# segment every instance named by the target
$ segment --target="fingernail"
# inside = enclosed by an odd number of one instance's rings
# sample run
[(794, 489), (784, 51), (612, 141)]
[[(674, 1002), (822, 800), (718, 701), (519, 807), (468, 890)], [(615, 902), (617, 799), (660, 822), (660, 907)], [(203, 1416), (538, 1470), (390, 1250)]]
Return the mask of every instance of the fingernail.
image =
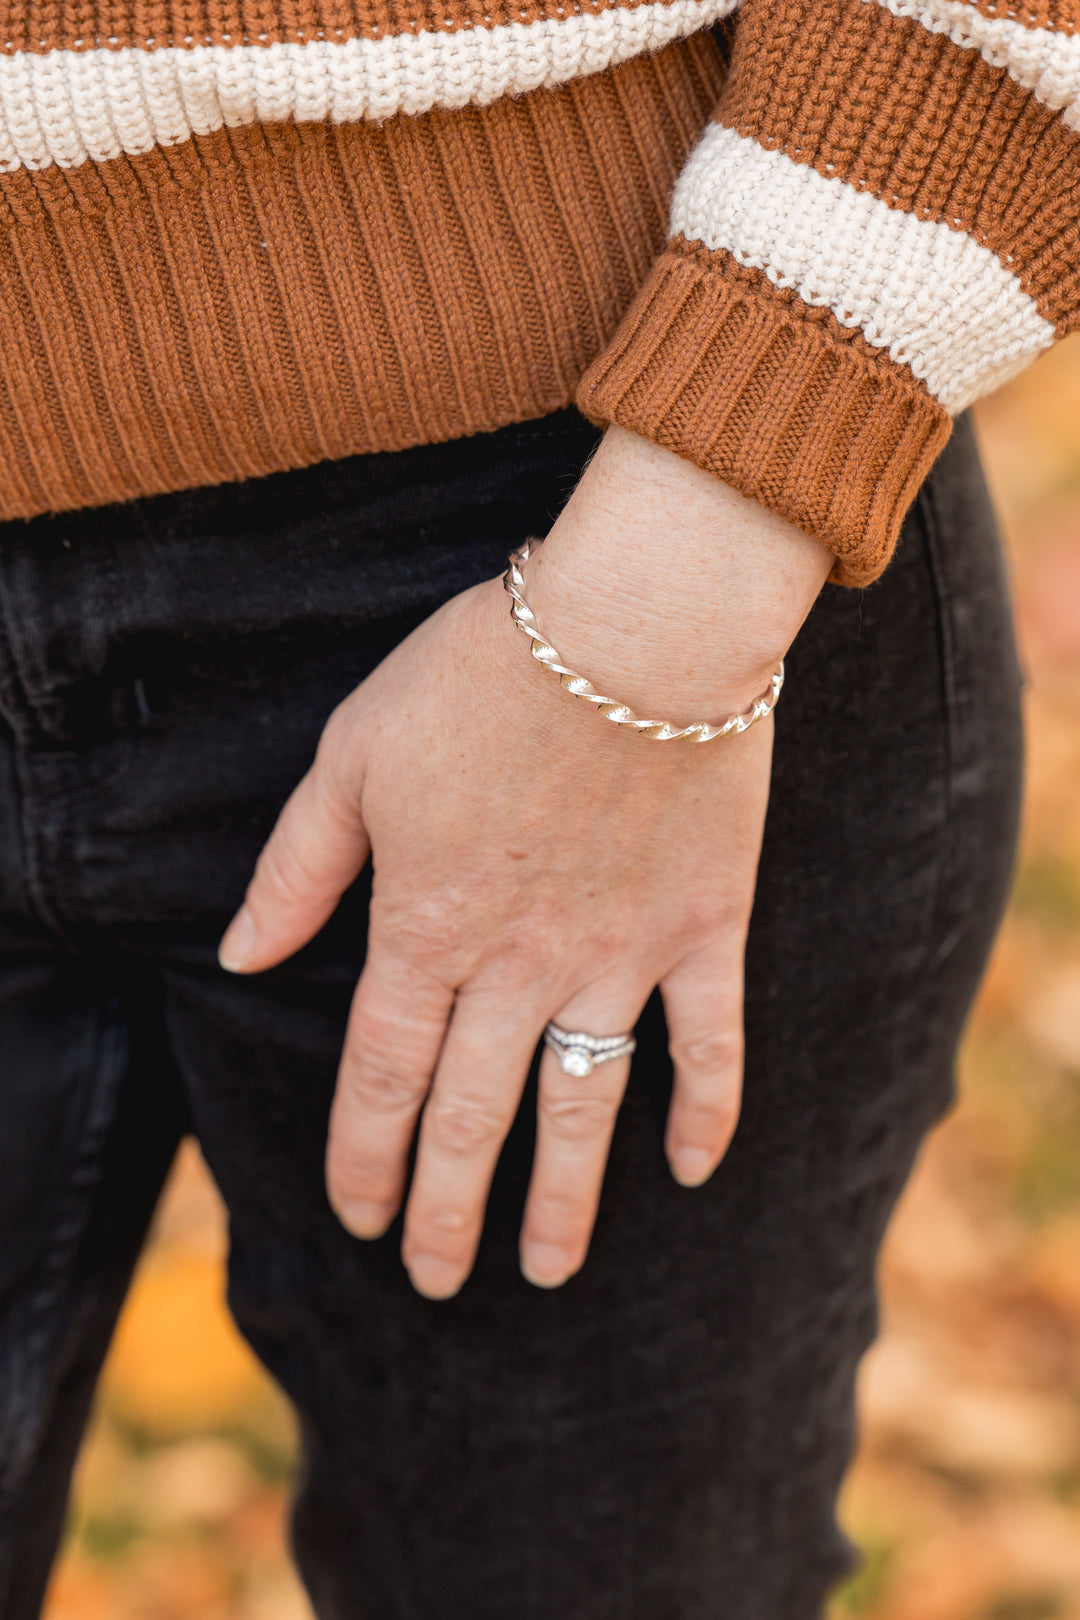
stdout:
[(554, 1245), (543, 1243), (529, 1243), (523, 1247), (521, 1258), (521, 1270), (526, 1279), (535, 1286), (546, 1288), (557, 1287), (566, 1281), (572, 1270), (572, 1263), (566, 1251)]
[(686, 1146), (674, 1149), (671, 1160), (671, 1168), (676, 1180), (688, 1187), (699, 1186), (709, 1178), (713, 1169), (713, 1159), (704, 1149)]
[(439, 1257), (418, 1253), (408, 1260), (407, 1267), (412, 1283), (419, 1293), (433, 1299), (447, 1299), (458, 1293), (464, 1281), (459, 1266)]
[(252, 917), (246, 906), (242, 906), (230, 924), (219, 946), (218, 957), (221, 966), (229, 972), (242, 972), (254, 954), (257, 938), (257, 931)]
[(392, 1220), (392, 1214), (385, 1205), (369, 1201), (358, 1201), (341, 1205), (338, 1209), (338, 1216), (343, 1226), (353, 1235), (359, 1238), (374, 1239), (384, 1234)]

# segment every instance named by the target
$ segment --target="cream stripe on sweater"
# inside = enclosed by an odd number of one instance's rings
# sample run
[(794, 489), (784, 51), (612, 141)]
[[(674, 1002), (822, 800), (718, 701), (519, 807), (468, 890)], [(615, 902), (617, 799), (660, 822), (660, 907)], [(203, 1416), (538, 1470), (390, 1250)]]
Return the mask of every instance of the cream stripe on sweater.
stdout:
[(836, 178), (829, 178), (714, 123), (684, 167), (673, 199), (671, 233), (731, 254), (737, 262), (763, 271), (774, 287), (794, 290), (805, 305), (828, 308), (841, 325), (860, 331), (868, 343), (887, 352), (894, 364), (907, 366), (952, 415), (1017, 373), (1054, 341), (1054, 329), (999, 258), (962, 230), (895, 209), (883, 201)]
[[(599, 71), (710, 25), (735, 10), (741, 0), (643, 0), (596, 12), (485, 27), (392, 34), (385, 38), (317, 39), (296, 43), (121, 47), (0, 54), (0, 171), (100, 161), (252, 122), (376, 119), (493, 101)], [(1080, 126), (1080, 35), (1035, 27), (1014, 18), (985, 17), (969, 0), (868, 0), (978, 53), (1075, 127)]]
[(194, 136), (255, 123), (375, 120), (473, 104), (482, 105), (600, 71), (707, 26), (734, 9), (737, 0), (648, 0), (630, 7), (614, 6), (598, 13), (454, 31), (283, 44), (70, 50), (0, 56), (0, 170), (65, 168), (176, 144)]

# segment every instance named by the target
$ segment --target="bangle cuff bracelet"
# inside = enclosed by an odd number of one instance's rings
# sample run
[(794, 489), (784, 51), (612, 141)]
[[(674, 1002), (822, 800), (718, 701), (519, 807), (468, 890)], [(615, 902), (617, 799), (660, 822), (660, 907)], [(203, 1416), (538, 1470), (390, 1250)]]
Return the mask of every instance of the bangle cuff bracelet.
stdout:
[(514, 622), (530, 639), (532, 656), (546, 669), (558, 677), (562, 687), (572, 695), (592, 704), (605, 719), (654, 740), (672, 740), (684, 738), (700, 742), (744, 732), (757, 721), (768, 716), (775, 706), (784, 682), (784, 665), (782, 661), (772, 676), (768, 688), (748, 708), (717, 723), (702, 721), (683, 727), (668, 722), (639, 719), (630, 707), (597, 692), (590, 682), (564, 665), (557, 650), (542, 634), (524, 595), (525, 581), (522, 569), (531, 554), (539, 549), (543, 541), (533, 537), (511, 553), (503, 584), (512, 600), (511, 615)]

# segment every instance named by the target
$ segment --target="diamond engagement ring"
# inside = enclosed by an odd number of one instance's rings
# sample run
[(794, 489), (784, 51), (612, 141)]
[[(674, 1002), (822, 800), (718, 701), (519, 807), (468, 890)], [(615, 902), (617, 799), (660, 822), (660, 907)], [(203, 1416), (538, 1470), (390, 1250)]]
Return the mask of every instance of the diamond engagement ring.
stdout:
[(544, 1043), (556, 1054), (565, 1073), (581, 1078), (589, 1076), (597, 1064), (631, 1055), (637, 1047), (634, 1035), (595, 1036), (582, 1032), (570, 1032), (550, 1020), (544, 1029)]

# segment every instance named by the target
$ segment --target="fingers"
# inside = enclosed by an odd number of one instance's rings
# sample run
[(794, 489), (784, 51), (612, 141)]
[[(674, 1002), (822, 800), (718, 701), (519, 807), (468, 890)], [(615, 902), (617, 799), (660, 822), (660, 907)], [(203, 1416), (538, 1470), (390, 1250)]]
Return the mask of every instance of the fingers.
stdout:
[[(559, 1286), (583, 1265), (594, 1224), (614, 1125), (629, 1075), (629, 1056), (597, 1064), (586, 1077), (565, 1073), (555, 1052), (545, 1048), (540, 1066), (536, 1152), (521, 1237), (521, 1264), (524, 1275), (539, 1287)], [(595, 1035), (623, 1034), (632, 1031), (651, 986), (636, 987), (631, 980), (603, 980), (574, 996), (554, 1016), (563, 1029)]]
[[(504, 997), (475, 993), (459, 997), (424, 1113), (413, 1185), (406, 1214), (403, 1256), (415, 1286), (431, 1298), (447, 1298), (458, 1291), (473, 1265), (494, 1167), (519, 1102), (531, 1055), (546, 1020), (539, 1005), (527, 1010), (518, 1002), (509, 1018)], [(536, 1150), (521, 1237), (523, 1275), (539, 1287), (556, 1287), (583, 1265), (595, 1220), (615, 1122), (629, 1074), (629, 1057), (596, 1064), (587, 1077), (566, 1073), (556, 1053), (545, 1049), (540, 1066)], [(742, 933), (735, 929), (684, 959), (662, 982), (676, 1076), (666, 1142), (675, 1178), (687, 1185), (699, 1185), (712, 1173), (730, 1141), (738, 1117), (742, 1061)], [(623, 1034), (633, 1030), (651, 986), (625, 978), (601, 981), (572, 997), (554, 1016), (558, 1025), (596, 1035)], [(411, 1121), (420, 1102), (414, 1094), (407, 1118)]]
[(330, 1119), (326, 1163), (327, 1192), (331, 1204), (345, 1227), (358, 1237), (373, 1238), (382, 1234), (392, 1221), (400, 1205), (416, 1123), (429, 1089), (453, 1003), (453, 990), (425, 974), (422, 968), (374, 942), (353, 1000)]
[(347, 797), (338, 784), (335, 772), (320, 749), (320, 757), (289, 798), (259, 859), (243, 904), (223, 938), (218, 955), (223, 967), (234, 972), (256, 972), (278, 963), (308, 942), (329, 919), (345, 889), (355, 880), (368, 858), (369, 846), (358, 808), (358, 797)]
[(698, 1186), (710, 1176), (726, 1150), (736, 1126), (741, 1098), (743, 1055), (743, 1027), (742, 1020), (744, 931), (732, 929), (682, 960), (661, 983), (675, 1077), (666, 1135), (666, 1152), (675, 1178), (686, 1186)]
[[(358, 1236), (375, 1237), (387, 1229), (400, 1204), (411, 1142), (422, 1110), (422, 1121), (402, 1245), (403, 1260), (418, 1291), (432, 1298), (447, 1299), (459, 1290), (473, 1266), (495, 1164), (513, 1119), (546, 1014), (538, 994), (525, 1001), (485, 987), (459, 990), (425, 977), (421, 967), (384, 949), (371, 954), (355, 998), (331, 1119), (327, 1164), (329, 1198), (344, 1224)], [(521, 1238), (521, 1270), (536, 1286), (557, 1287), (583, 1265), (594, 1225), (613, 1129), (628, 1077), (629, 1057), (596, 1064), (586, 1077), (565, 1072), (556, 1053), (545, 1049), (540, 1066), (536, 1151)], [(667, 1153), (677, 1180), (695, 1186), (707, 1179), (726, 1150), (738, 1117), (742, 1062), (742, 934), (735, 929), (685, 958), (662, 982), (676, 1076), (667, 1134)], [(554, 1016), (563, 1029), (600, 1035), (631, 1032), (651, 987), (625, 976), (601, 981), (572, 997)]]
[(402, 1253), (415, 1287), (430, 1298), (447, 1298), (457, 1292), (472, 1268), (491, 1181), (501, 1147), (517, 1109), (545, 1016), (539, 1004), (508, 999), (505, 993), (484, 989), (459, 994), (422, 1122), (414, 1176), (407, 1208)]
[[(708, 1178), (724, 1154), (736, 1126), (741, 1092), (743, 960), (745, 930), (731, 928), (685, 959), (661, 982), (676, 1078), (667, 1131), (667, 1151), (676, 1179), (696, 1186)], [(565, 1073), (556, 1054), (545, 1049), (540, 1071), (536, 1154), (522, 1233), (521, 1258), (523, 1273), (538, 1286), (558, 1286), (583, 1265), (595, 1220), (612, 1134), (629, 1074), (629, 1057), (597, 1065), (585, 1079)], [(635, 1026), (652, 985), (635, 986), (626, 978), (605, 980), (574, 996), (554, 1018), (562, 1028), (596, 1035), (628, 1033)]]

